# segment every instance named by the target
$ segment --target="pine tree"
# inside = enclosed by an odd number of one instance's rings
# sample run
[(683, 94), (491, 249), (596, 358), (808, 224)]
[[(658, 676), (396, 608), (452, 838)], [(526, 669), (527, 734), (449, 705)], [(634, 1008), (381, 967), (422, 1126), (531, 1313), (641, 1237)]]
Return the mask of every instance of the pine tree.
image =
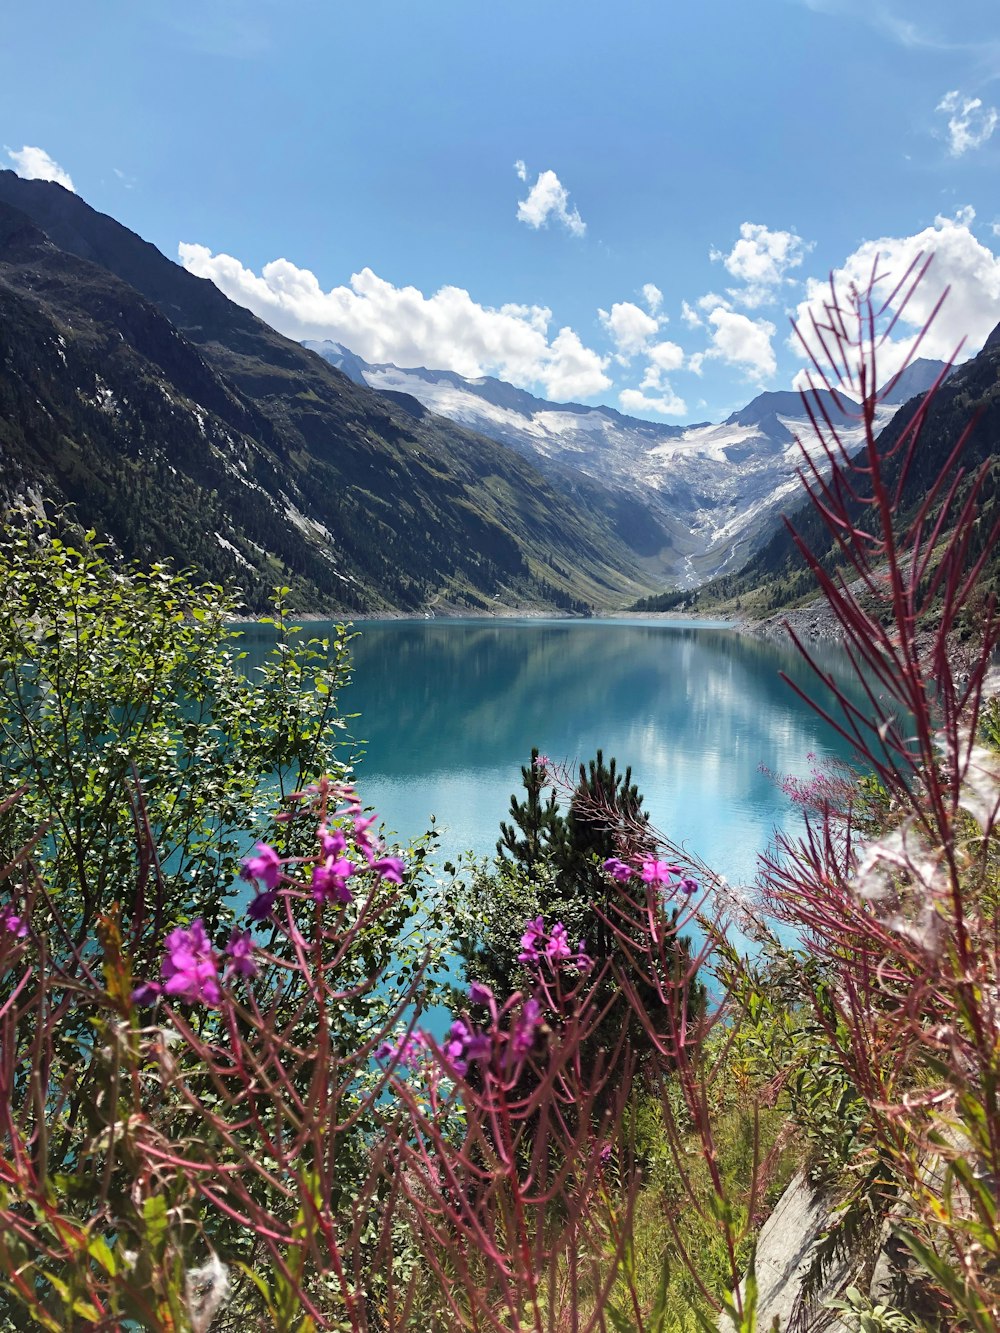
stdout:
[[(611, 960), (621, 966), (626, 956), (609, 922), (614, 919), (614, 895), (623, 891), (602, 868), (605, 860), (613, 856), (633, 858), (656, 852), (656, 842), (649, 827), (649, 816), (629, 766), (621, 773), (613, 756), (606, 764), (602, 750), (587, 764), (581, 764), (567, 815), (562, 815), (554, 789), (546, 798), (547, 777), (537, 749), (533, 749), (530, 764), (521, 768), (524, 798), (511, 794), (510, 823), (502, 823), (497, 849), (499, 865), (519, 873), (516, 879), (536, 883), (540, 892), (536, 908), (549, 921), (561, 919), (586, 940), (587, 951), (599, 966)], [(502, 995), (517, 987), (516, 943), (523, 918), (514, 920), (490, 900), (490, 924), (469, 949), (462, 949), (471, 974), (496, 986)], [(621, 1014), (611, 1016), (592, 1040), (593, 1047), (612, 1048), (620, 1032)], [(705, 1006), (705, 989), (696, 982), (690, 989), (686, 1008), (692, 1023)], [(642, 1051), (647, 1037), (637, 1020), (628, 1018), (629, 1039), (635, 1051)], [(683, 935), (676, 940), (676, 965), (681, 972), (690, 958), (691, 941)], [(634, 982), (653, 1012), (659, 996), (637, 977)], [(612, 991), (616, 983), (611, 972), (603, 983)], [(495, 877), (489, 882), (498, 889), (503, 883)], [(672, 925), (676, 925), (677, 911), (671, 911)], [(496, 939), (496, 931), (510, 938)]]
[(511, 824), (501, 822), (497, 853), (502, 861), (520, 867), (529, 874), (535, 873), (544, 864), (564, 865), (568, 855), (568, 823), (560, 812), (555, 791), (545, 801), (544, 794), (547, 783), (545, 768), (539, 761), (539, 750), (533, 747), (529, 765), (521, 768), (525, 799), (519, 802), (516, 793), (511, 796), (510, 810)]

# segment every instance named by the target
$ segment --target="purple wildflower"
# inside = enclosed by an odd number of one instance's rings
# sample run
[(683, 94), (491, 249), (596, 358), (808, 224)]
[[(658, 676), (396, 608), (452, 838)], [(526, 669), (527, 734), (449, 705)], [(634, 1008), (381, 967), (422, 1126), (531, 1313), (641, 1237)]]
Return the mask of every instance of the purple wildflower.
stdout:
[(243, 859), (241, 875), (246, 879), (253, 879), (260, 882), (269, 890), (275, 889), (281, 878), (281, 861), (276, 850), (264, 842), (257, 842), (256, 847), (258, 855)]
[(544, 920), (541, 915), (526, 923), (524, 933), (521, 939), (521, 951), (518, 956), (518, 962), (536, 964), (542, 959), (538, 949), (539, 941), (545, 938)]
[(455, 1072), (461, 1076), (465, 1076), (470, 1062), (489, 1059), (492, 1049), (492, 1042), (487, 1034), (476, 1032), (463, 1019), (457, 1019), (452, 1024), (442, 1048), (442, 1052)]
[(619, 882), (625, 882), (632, 877), (634, 873), (634, 868), (614, 856), (605, 860), (603, 864), (604, 871), (610, 875), (614, 879)]
[(323, 826), (318, 831), (318, 837), (324, 856), (329, 857), (337, 857), (347, 850), (347, 843), (345, 835), (339, 828), (331, 832)]
[(545, 954), (552, 963), (561, 960), (572, 957), (572, 951), (569, 945), (566, 927), (562, 922), (556, 922), (553, 926), (547, 943), (545, 947)]
[(373, 861), (378, 847), (377, 842), (366, 832), (377, 819), (377, 814), (366, 817), (358, 815), (353, 820), (354, 837), (356, 845), (363, 852), (370, 865)]
[(593, 960), (586, 952), (586, 944), (585, 940), (580, 940), (578, 946), (578, 951), (573, 961), (578, 970), (582, 972), (589, 972), (594, 966)]
[(421, 1030), (415, 1030), (407, 1035), (401, 1043), (395, 1045), (387, 1040), (382, 1042), (374, 1053), (374, 1058), (381, 1062), (395, 1061), (399, 1066), (412, 1070), (421, 1058), (426, 1048), (426, 1038)]
[(472, 1004), (492, 1006), (494, 1002), (494, 998), (492, 990), (487, 986), (481, 983), (475, 981), (470, 984), (469, 993), (469, 1000)]
[(669, 887), (672, 883), (672, 876), (681, 874), (681, 868), (675, 865), (662, 862), (651, 856), (642, 858), (640, 874), (642, 881), (648, 884), (659, 883)]
[(313, 868), (311, 895), (317, 903), (333, 901), (343, 904), (350, 903), (353, 899), (353, 894), (346, 882), (355, 872), (355, 865), (344, 857), (335, 860), (328, 858), (326, 862)]
[(689, 896), (699, 891), (699, 883), (694, 879), (689, 877), (685, 877), (680, 880), (679, 887), (680, 891)]
[(132, 991), (131, 998), (132, 1004), (143, 1006), (152, 1004), (162, 992), (162, 987), (156, 982), (145, 982), (140, 984)]
[(21, 916), (17, 914), (12, 906), (8, 905), (0, 911), (0, 927), (17, 938), (25, 938), (28, 933), (28, 925)]
[(542, 1020), (542, 1010), (539, 1001), (530, 997), (523, 1005), (521, 1013), (514, 1026), (511, 1038), (511, 1046), (516, 1058), (522, 1058), (529, 1053), (535, 1041), (536, 1034)]
[(383, 880), (394, 884), (401, 885), (405, 864), (402, 859), (395, 857), (383, 857), (373, 862), (371, 867)]
[(161, 968), (165, 994), (191, 1004), (200, 1002), (213, 1006), (221, 1001), (217, 962), (202, 922), (199, 917), (187, 928), (180, 927), (169, 933), (164, 941), (167, 954)]
[(247, 915), (250, 920), (256, 922), (263, 921), (271, 916), (278, 893), (275, 889), (255, 895), (247, 910)]
[(463, 1020), (459, 1019), (452, 1024), (449, 1030), (448, 1036), (442, 1048), (443, 1053), (458, 1074), (463, 1075), (467, 1072), (468, 1062), (464, 1059), (466, 1044), (471, 1035), (471, 1031), (468, 1026)]
[(230, 960), (226, 967), (226, 975), (238, 974), (249, 977), (255, 976), (257, 972), (257, 966), (253, 959), (253, 945), (250, 932), (233, 928), (230, 938), (225, 947), (225, 951)]

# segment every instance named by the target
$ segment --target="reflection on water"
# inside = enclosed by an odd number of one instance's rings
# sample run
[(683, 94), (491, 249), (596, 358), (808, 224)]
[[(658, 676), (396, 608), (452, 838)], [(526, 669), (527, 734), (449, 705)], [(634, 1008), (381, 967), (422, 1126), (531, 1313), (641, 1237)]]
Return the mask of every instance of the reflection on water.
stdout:
[[(810, 756), (844, 755), (843, 744), (778, 677), (782, 669), (810, 688), (815, 678), (792, 650), (723, 628), (681, 622), (397, 621), (362, 623), (352, 645), (355, 678), (341, 696), (341, 712), (361, 714), (350, 726), (366, 752), (357, 772), (362, 797), (405, 839), (426, 829), (433, 814), (443, 832), (442, 860), (467, 849), (490, 854), (533, 744), (556, 761), (589, 760), (599, 747), (632, 772), (656, 824), (737, 883), (753, 877), (756, 854), (767, 846), (776, 825), (792, 821), (788, 803), (762, 769), (806, 776)], [(252, 656), (264, 648), (263, 631), (253, 630), (244, 642)], [(844, 659), (834, 647), (824, 646), (824, 666), (835, 671)], [(327, 626), (309, 625), (309, 632), (325, 633)]]

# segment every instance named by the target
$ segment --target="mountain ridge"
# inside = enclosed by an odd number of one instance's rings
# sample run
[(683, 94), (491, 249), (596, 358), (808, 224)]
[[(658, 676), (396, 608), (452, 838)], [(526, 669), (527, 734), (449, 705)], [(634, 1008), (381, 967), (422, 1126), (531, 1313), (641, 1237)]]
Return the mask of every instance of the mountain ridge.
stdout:
[[(454, 372), (370, 364), (339, 343), (310, 341), (306, 344), (358, 380), (389, 395), (414, 397), (427, 409), (487, 435), (519, 451), (565, 487), (576, 476), (626, 495), (667, 537), (667, 544), (647, 557), (646, 571), (678, 586), (691, 587), (737, 566), (770, 536), (796, 490), (801, 455), (797, 439), (811, 437), (809, 417), (800, 395), (791, 391), (764, 391), (722, 422), (679, 426), (630, 417), (611, 407), (551, 402), (488, 376), (470, 380)], [(880, 412), (880, 423), (886, 424), (911, 389), (923, 391), (944, 368), (942, 362), (914, 362)], [(846, 439), (861, 438), (862, 423), (850, 417), (850, 398), (822, 394), (824, 407), (840, 422)]]
[[(633, 588), (650, 587), (632, 552), (590, 502), (559, 493), (516, 453), (443, 420), (415, 413), (351, 380), (165, 257), (141, 238), (57, 185), (0, 173), (0, 280), (7, 334), (0, 357), (0, 394), (8, 410), (2, 440), (6, 499), (32, 492), (77, 501), (83, 522), (109, 531), (126, 554), (167, 554), (239, 584), (256, 606), (266, 585), (292, 581), (304, 609), (415, 610), (442, 599), (479, 611), (506, 604), (568, 609), (620, 605)], [(178, 540), (146, 494), (154, 476), (182, 517), (185, 507), (201, 514)], [(117, 488), (142, 502), (123, 506)], [(210, 559), (206, 541), (223, 556)]]

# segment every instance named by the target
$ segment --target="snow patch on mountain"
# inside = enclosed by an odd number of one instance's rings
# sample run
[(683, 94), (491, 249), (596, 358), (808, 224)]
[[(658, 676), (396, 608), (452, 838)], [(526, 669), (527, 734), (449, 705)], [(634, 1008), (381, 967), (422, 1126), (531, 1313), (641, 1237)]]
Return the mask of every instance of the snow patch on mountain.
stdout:
[[(726, 569), (736, 568), (771, 534), (783, 509), (792, 506), (799, 490), (798, 469), (804, 465), (803, 448), (822, 469), (823, 451), (797, 393), (763, 393), (721, 423), (674, 426), (629, 417), (609, 407), (551, 403), (492, 377), (465, 379), (454, 372), (367, 364), (338, 344), (326, 342), (305, 344), (373, 389), (409, 394), (428, 410), (518, 450), (559, 480), (578, 473), (639, 501), (672, 535), (670, 546), (656, 557), (656, 569), (682, 586), (691, 586)], [(860, 448), (865, 431), (849, 399), (843, 400), (844, 412), (828, 394), (824, 400), (845, 450)], [(918, 362), (905, 388), (919, 393), (937, 378), (941, 363)], [(879, 409), (878, 430), (892, 419), (904, 390)]]

